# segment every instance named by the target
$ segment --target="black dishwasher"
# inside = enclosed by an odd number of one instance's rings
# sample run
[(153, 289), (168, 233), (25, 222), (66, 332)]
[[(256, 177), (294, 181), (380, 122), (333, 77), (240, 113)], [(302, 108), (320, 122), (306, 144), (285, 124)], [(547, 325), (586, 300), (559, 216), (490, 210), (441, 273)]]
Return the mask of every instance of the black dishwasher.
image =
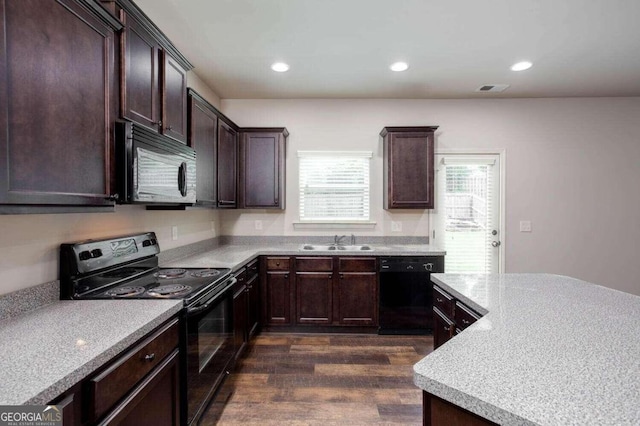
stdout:
[(433, 329), (432, 286), (430, 279), (431, 272), (444, 272), (444, 256), (403, 257), (380, 257), (379, 281), (380, 289), (379, 324), (379, 334), (431, 334)]

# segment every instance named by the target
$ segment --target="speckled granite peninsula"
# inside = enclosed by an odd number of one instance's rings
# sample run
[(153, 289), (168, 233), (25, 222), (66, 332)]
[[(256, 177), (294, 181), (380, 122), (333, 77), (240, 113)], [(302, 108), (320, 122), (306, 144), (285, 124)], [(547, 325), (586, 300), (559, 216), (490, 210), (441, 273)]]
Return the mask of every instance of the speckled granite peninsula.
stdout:
[(432, 281), (467, 305), (485, 315), (475, 323), (419, 362), (414, 367), (414, 382), (421, 389), (494, 422), (505, 425), (640, 425), (640, 297), (564, 276), (541, 274), (468, 275), (448, 274), (432, 274)]
[(0, 359), (0, 405), (45, 404), (93, 372), (182, 309), (182, 300), (87, 300), (83, 301), (59, 301), (12, 318), (0, 321), (0, 345), (2, 352)]

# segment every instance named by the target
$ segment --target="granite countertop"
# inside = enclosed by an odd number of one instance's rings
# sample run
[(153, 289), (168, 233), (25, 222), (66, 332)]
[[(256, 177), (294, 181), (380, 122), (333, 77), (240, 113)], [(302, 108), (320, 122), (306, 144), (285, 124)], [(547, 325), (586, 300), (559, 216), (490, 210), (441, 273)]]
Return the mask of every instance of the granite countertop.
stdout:
[(260, 255), (317, 256), (335, 255), (342, 256), (444, 256), (446, 252), (432, 245), (424, 244), (370, 245), (374, 250), (368, 251), (346, 251), (324, 250), (301, 250), (302, 244), (285, 243), (277, 245), (264, 245), (260, 244), (250, 245), (246, 244), (226, 245), (198, 254), (174, 260), (161, 265), (167, 267), (224, 267), (236, 270), (254, 258)]
[(469, 306), (486, 315), (422, 360), (414, 366), (414, 382), (420, 388), (490, 420), (507, 425), (639, 425), (640, 419), (640, 297), (564, 276), (540, 274), (465, 275), (453, 274), (431, 274), (432, 280)]
[(0, 322), (0, 345), (2, 352), (0, 359), (0, 405), (45, 404), (83, 379), (182, 309), (182, 301), (170, 300), (88, 300), (84, 301), (60, 301)]

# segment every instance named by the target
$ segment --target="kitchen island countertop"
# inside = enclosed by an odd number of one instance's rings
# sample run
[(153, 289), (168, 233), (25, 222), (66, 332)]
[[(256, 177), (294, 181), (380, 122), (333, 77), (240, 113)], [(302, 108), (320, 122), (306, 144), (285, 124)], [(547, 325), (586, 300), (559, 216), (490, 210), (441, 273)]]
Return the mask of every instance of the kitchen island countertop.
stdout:
[(431, 274), (433, 282), (484, 316), (414, 366), (414, 382), (421, 389), (497, 423), (508, 425), (640, 425), (640, 297), (568, 277), (548, 274), (512, 274), (488, 275)]
[(56, 302), (15, 317), (0, 322), (0, 345), (2, 352), (0, 359), (0, 405), (45, 404), (85, 378), (181, 310), (183, 304), (182, 300), (91, 300)]

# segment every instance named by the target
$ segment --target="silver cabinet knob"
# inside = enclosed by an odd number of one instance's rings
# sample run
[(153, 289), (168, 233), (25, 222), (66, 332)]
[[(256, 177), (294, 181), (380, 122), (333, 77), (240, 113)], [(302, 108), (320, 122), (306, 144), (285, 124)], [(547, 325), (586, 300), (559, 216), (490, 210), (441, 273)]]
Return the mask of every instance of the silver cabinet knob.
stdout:
[(501, 245), (501, 242), (499, 241), (494, 241), (490, 244), (494, 247), (497, 247)]

